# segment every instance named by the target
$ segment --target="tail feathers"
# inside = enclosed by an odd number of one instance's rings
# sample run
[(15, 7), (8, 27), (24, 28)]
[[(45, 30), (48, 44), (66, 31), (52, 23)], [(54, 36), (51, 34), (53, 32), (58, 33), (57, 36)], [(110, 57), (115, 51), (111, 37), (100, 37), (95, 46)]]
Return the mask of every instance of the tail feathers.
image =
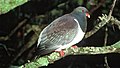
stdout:
[(37, 56), (43, 56), (49, 54), (55, 50), (46, 49), (42, 49), (36, 48), (34, 55)]
[(34, 53), (33, 54), (32, 60), (34, 60), (40, 57), (44, 56), (53, 52), (54, 51), (56, 50), (54, 49), (55, 50), (51, 49), (46, 49), (36, 48)]

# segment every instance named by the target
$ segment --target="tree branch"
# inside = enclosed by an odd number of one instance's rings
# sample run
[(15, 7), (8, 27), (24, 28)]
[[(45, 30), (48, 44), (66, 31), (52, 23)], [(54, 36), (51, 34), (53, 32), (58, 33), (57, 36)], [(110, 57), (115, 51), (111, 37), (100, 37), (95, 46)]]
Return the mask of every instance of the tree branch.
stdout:
[(17, 25), (18, 26), (14, 28), (10, 33), (10, 34), (4, 37), (5, 36), (0, 37), (0, 40), (5, 40), (5, 41), (9, 39), (19, 28), (25, 24), (27, 20), (25, 19)]
[(110, 20), (112, 15), (113, 10), (115, 6), (116, 0), (114, 0), (110, 11), (108, 16), (103, 14), (103, 16), (102, 17), (98, 17), (100, 18), (102, 22), (101, 22), (97, 25), (90, 31), (86, 33), (85, 38), (87, 38), (93, 35), (94, 34), (101, 28), (108, 23), (109, 23)]
[[(72, 55), (91, 55), (100, 54), (115, 53), (120, 53), (120, 41), (110, 46), (98, 47), (81, 47), (75, 48), (75, 49), (71, 47), (65, 50), (64, 49), (65, 54), (64, 58), (65, 56)], [(54, 52), (48, 55), (46, 55), (35, 60), (31, 62), (29, 62), (24, 65), (20, 66), (20, 68), (36, 68), (44, 66), (47, 66), (48, 64), (55, 63), (53, 62), (62, 58), (64, 57), (62, 57), (60, 57), (59, 54), (60, 53)]]

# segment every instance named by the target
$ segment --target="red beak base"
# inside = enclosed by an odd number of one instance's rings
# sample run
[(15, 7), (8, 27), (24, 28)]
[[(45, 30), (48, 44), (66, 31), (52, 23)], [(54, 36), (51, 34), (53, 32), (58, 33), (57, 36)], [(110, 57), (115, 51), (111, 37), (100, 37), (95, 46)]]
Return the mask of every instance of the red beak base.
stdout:
[(89, 19), (90, 18), (90, 14), (88, 13), (86, 13), (86, 15)]

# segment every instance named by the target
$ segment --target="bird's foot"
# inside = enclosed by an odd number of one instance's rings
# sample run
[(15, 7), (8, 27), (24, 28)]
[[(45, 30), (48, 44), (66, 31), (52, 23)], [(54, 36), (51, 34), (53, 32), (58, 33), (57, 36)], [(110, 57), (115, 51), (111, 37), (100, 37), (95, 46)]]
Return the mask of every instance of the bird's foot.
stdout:
[[(64, 50), (60, 49), (58, 49), (54, 51), (59, 53), (61, 57), (64, 57), (65, 53), (64, 54)], [(79, 48), (75, 45), (73, 45), (72, 48)]]
[(57, 50), (54, 52), (58, 52), (61, 57), (64, 57), (65, 54), (63, 50), (57, 51)]
[(75, 45), (73, 45), (72, 48), (79, 48)]

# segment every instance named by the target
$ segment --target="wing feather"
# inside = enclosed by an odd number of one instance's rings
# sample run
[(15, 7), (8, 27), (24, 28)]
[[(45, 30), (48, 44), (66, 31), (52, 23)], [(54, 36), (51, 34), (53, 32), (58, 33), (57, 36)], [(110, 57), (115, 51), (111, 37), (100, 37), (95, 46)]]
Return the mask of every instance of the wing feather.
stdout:
[(41, 42), (38, 44), (38, 48), (42, 51), (41, 52), (46, 50), (51, 51), (58, 49), (61, 45), (65, 45), (69, 43), (73, 40), (77, 33), (78, 25), (74, 20), (74, 17), (70, 16), (72, 15), (67, 14), (63, 16), (58, 18), (55, 20), (49, 25), (44, 29), (43, 30), (40, 35), (38, 42)]

